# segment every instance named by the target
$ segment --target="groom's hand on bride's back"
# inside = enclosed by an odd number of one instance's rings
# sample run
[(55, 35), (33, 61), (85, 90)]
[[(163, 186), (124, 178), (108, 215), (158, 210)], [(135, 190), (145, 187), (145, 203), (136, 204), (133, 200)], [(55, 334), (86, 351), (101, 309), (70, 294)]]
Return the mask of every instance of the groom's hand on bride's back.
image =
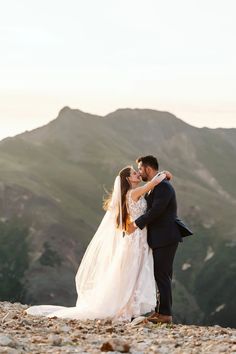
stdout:
[(133, 222), (129, 223), (128, 223), (126, 227), (126, 233), (129, 235), (133, 233), (136, 229), (137, 228), (134, 224)]

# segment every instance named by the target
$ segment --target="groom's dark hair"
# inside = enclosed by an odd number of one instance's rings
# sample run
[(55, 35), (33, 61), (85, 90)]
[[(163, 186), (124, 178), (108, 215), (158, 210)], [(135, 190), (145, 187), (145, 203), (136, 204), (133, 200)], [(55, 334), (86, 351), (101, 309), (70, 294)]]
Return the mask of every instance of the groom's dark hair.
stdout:
[(151, 155), (147, 155), (149, 156), (140, 157), (136, 159), (136, 163), (143, 162), (141, 163), (145, 166), (149, 166), (154, 169), (157, 170), (159, 169), (159, 164), (157, 158)]

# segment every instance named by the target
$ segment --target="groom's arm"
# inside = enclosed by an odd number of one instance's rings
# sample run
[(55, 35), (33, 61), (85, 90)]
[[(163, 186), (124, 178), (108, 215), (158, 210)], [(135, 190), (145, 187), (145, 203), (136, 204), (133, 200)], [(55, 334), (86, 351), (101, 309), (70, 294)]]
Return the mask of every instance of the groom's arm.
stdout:
[(136, 224), (138, 228), (142, 229), (147, 225), (161, 216), (165, 210), (172, 196), (173, 191), (171, 189), (167, 183), (160, 183), (158, 187), (155, 187), (154, 191), (153, 192), (153, 200), (152, 207), (144, 214), (135, 220), (135, 224)]

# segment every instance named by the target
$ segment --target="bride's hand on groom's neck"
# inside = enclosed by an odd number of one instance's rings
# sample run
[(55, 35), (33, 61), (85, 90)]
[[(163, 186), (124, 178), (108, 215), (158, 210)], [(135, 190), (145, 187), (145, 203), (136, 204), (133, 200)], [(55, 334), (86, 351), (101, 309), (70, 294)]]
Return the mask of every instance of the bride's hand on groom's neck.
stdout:
[(168, 171), (164, 171), (162, 172), (166, 174), (166, 178), (169, 180), (171, 180), (173, 177), (172, 173), (171, 173)]

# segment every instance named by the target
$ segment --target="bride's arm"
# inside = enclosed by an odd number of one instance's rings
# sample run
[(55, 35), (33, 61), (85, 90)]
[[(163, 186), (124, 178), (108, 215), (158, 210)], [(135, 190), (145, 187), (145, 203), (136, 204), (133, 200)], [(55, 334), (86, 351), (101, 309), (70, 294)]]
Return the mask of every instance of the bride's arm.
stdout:
[(165, 179), (165, 178), (170, 179), (172, 178), (172, 174), (171, 173), (167, 171), (163, 171), (152, 179), (151, 181), (147, 183), (143, 186), (136, 188), (131, 192), (131, 198), (135, 201), (136, 201), (143, 195), (144, 195), (151, 190)]

